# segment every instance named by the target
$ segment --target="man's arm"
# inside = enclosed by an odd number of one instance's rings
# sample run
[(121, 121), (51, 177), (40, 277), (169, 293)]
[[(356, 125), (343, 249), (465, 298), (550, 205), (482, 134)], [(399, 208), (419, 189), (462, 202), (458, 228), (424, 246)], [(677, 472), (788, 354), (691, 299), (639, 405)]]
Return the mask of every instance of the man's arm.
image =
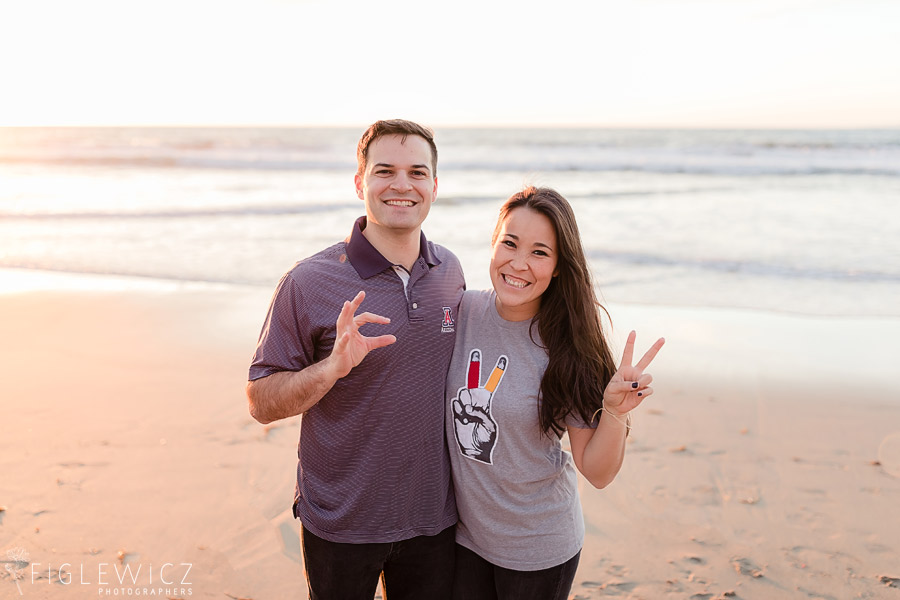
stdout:
[(246, 390), (249, 402), (249, 410), (252, 417), (263, 424), (301, 414), (313, 407), (333, 386), (338, 379), (334, 370), (328, 366), (330, 357), (299, 371), (281, 371), (253, 381), (248, 382)]
[(397, 339), (392, 335), (368, 337), (359, 334), (359, 327), (367, 323), (389, 324), (390, 319), (367, 312), (355, 316), (356, 311), (365, 297), (365, 293), (361, 291), (352, 301), (345, 302), (336, 322), (336, 342), (330, 356), (299, 371), (283, 371), (249, 382), (246, 388), (250, 413), (259, 422), (265, 424), (300, 414), (310, 409), (333, 387), (337, 380), (347, 375), (372, 350), (394, 343)]

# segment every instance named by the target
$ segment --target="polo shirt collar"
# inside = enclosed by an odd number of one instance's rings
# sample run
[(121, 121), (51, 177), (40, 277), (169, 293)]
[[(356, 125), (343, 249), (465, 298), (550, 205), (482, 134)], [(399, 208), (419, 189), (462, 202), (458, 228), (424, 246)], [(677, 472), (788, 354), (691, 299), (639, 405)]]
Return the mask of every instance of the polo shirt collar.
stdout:
[[(366, 217), (362, 216), (356, 220), (349, 240), (346, 244), (346, 253), (352, 265), (362, 279), (367, 279), (387, 269), (392, 268), (393, 264), (384, 257), (369, 241), (362, 232), (366, 225)], [(420, 255), (431, 268), (442, 263), (431, 250), (424, 233), (420, 231)]]

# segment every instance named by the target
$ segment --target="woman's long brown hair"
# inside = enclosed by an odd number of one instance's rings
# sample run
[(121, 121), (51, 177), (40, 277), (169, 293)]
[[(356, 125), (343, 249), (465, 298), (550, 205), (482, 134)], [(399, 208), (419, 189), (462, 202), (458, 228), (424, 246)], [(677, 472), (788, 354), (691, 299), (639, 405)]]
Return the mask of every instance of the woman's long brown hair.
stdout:
[(565, 417), (572, 412), (587, 423), (591, 421), (594, 412), (602, 406), (603, 391), (616, 371), (614, 359), (602, 332), (599, 311), (601, 307), (596, 295), (573, 211), (568, 201), (553, 189), (529, 187), (511, 197), (502, 205), (491, 244), (496, 244), (500, 229), (510, 212), (518, 208), (528, 208), (546, 216), (554, 227), (557, 243), (557, 273), (542, 296), (538, 312), (532, 322), (532, 327), (537, 326), (541, 344), (548, 352), (549, 362), (540, 384), (539, 421), (542, 432), (547, 435), (551, 430), (559, 436), (565, 431)]

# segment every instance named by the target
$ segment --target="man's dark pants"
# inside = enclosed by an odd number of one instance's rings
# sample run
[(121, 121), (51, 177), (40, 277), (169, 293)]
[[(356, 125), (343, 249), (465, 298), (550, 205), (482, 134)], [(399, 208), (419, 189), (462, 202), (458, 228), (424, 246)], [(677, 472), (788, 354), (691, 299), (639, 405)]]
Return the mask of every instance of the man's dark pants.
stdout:
[(327, 541), (316, 536), (303, 527), (302, 538), (304, 561), (311, 600), (372, 600), (381, 574), (386, 600), (449, 599), (451, 594), (455, 555), (455, 527), (451, 527), (434, 536), (420, 536), (398, 542), (353, 544)]

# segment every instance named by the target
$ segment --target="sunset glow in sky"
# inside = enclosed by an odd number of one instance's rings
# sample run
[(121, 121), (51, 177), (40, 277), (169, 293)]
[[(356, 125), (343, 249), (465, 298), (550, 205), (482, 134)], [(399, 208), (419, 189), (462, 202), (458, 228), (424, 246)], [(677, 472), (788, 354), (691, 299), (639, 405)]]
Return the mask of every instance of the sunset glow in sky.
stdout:
[(0, 16), (0, 125), (356, 125), (399, 115), (433, 125), (576, 124), (660, 127), (861, 127), (900, 126), (900, 2), (871, 0), (611, 0), (523, 3), (462, 0), (450, 3), (311, 0), (80, 0), (33, 0), (2, 3)]

